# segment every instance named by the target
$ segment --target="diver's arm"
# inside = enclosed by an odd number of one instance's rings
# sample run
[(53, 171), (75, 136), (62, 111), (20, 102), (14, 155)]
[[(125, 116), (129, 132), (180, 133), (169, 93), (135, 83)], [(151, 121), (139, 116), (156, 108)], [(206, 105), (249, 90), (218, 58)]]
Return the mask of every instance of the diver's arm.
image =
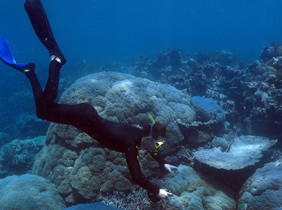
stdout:
[(158, 148), (154, 148), (156, 149), (152, 153), (148, 151), (155, 160), (159, 163), (161, 171), (162, 174), (166, 173), (168, 170), (172, 174), (175, 169), (177, 172), (177, 167), (169, 164), (167, 164), (164, 162), (164, 158), (161, 154)]
[(158, 162), (160, 166), (161, 174), (164, 174), (166, 171), (164, 159), (165, 158), (161, 155), (159, 150), (156, 150), (152, 153), (149, 154)]
[(134, 181), (140, 186), (148, 191), (148, 195), (151, 200), (151, 201), (156, 202), (160, 201), (160, 199), (165, 198), (170, 195), (173, 195), (165, 189), (160, 189), (157, 185), (153, 184), (149, 181), (146, 178), (142, 173), (140, 167), (138, 159), (138, 150), (137, 148), (133, 146), (133, 147), (128, 149), (126, 153), (126, 158), (129, 170)]
[(126, 154), (126, 159), (129, 170), (132, 177), (135, 182), (140, 186), (145, 189), (150, 193), (157, 194), (159, 193), (160, 188), (156, 185), (147, 180), (147, 178), (142, 174), (139, 163), (138, 158), (138, 150), (136, 147), (132, 146), (133, 147), (128, 148)]

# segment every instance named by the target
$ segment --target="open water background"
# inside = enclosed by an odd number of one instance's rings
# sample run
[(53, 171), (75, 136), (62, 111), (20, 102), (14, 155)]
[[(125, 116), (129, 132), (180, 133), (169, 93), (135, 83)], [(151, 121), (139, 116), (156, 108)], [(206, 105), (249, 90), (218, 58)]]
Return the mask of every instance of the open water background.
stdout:
[[(81, 1), (75, 0), (42, 0), (58, 43), (68, 60), (62, 72), (63, 76), (79, 71), (86, 65), (93, 63), (101, 63), (108, 61), (126, 62), (140, 55), (154, 55), (169, 48), (178, 48), (186, 53), (205, 52), (220, 50), (230, 51), (241, 56), (250, 63), (259, 58), (259, 54), (264, 46), (269, 45), (271, 41), (282, 42), (282, 16), (281, 12), (282, 0), (199, 0), (195, 1), (189, 0), (85, 0)], [(0, 1), (0, 33), (8, 39), (12, 48), (15, 57), (18, 62), (36, 62), (36, 71), (43, 86), (47, 78), (49, 60), (48, 53), (36, 37), (23, 6), (24, 1), (19, 0)], [(26, 94), (26, 90), (30, 92), (30, 86), (27, 79), (23, 75), (0, 62), (0, 111), (1, 123), (13, 118), (9, 115), (17, 115), (24, 108), (23, 104), (33, 103), (31, 98), (24, 97), (20, 98), (16, 94)], [(20, 100), (30, 100), (28, 102)], [(3, 132), (2, 125), (0, 131)]]

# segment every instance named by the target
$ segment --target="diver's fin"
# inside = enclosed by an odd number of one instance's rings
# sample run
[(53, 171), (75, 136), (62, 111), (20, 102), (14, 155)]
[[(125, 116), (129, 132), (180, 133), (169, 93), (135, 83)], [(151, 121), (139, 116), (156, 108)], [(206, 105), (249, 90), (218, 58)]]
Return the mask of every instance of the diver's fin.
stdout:
[(50, 56), (55, 56), (60, 58), (61, 62), (61, 64), (65, 64), (66, 63), (66, 59), (60, 49), (56, 41), (51, 28), (48, 18), (42, 3), (40, 0), (26, 0), (25, 4), (24, 5), (26, 11), (29, 17), (31, 23), (37, 36), (43, 45), (46, 47), (49, 52)]
[(28, 63), (16, 63), (16, 62), (14, 58), (10, 47), (8, 42), (4, 37), (0, 35), (0, 58), (3, 62), (12, 67), (22, 72), (24, 72), (27, 70), (34, 70), (34, 63), (33, 65)]

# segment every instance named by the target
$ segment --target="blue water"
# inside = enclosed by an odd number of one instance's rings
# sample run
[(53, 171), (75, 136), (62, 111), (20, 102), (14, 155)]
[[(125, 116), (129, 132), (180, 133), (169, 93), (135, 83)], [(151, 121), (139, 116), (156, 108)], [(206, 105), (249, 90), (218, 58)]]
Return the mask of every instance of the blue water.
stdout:
[[(68, 61), (64, 69), (69, 70), (76, 70), (90, 63), (100, 63), (106, 61), (127, 61), (139, 55), (154, 55), (169, 48), (178, 48), (187, 53), (227, 50), (240, 55), (248, 61), (258, 59), (262, 48), (273, 41), (282, 41), (282, 17), (281, 12), (282, 0), (215, 0), (211, 1), (205, 0), (192, 1), (188, 0), (88, 0), (79, 1), (75, 0), (42, 0), (51, 23), (55, 36)], [(24, 1), (16, 0), (0, 1), (0, 33), (8, 39), (15, 55), (16, 60), (20, 62), (36, 62), (39, 80), (45, 82), (47, 76), (48, 60), (48, 53), (38, 40), (33, 30), (23, 6)], [(15, 89), (29, 88), (28, 82), (22, 75), (6, 66), (1, 61), (0, 66), (1, 75), (0, 80), (0, 95), (13, 93)]]
[[(102, 62), (106, 60), (128, 60), (141, 54), (154, 54), (169, 48), (179, 48), (186, 52), (211, 51), (225, 49), (238, 54), (250, 61), (257, 59), (263, 46), (267, 45), (272, 41), (282, 41), (282, 17), (281, 12), (282, 0), (215, 0), (211, 1), (205, 0), (137, 0), (85, 0), (81, 1), (73, 0), (42, 0), (47, 12), (57, 40), (68, 59), (69, 63)], [(1, 11), (0, 15), (1, 33), (9, 39), (18, 60), (28, 60), (43, 62), (48, 54), (36, 38), (23, 7), (23, 1), (15, 0), (1, 1), (0, 5)]]

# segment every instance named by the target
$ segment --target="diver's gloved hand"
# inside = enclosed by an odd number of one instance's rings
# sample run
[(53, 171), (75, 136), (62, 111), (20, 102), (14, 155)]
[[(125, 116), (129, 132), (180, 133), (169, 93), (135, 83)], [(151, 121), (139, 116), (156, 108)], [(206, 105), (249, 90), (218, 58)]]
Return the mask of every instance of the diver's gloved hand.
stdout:
[(168, 164), (164, 164), (164, 166), (170, 173), (174, 174), (176, 170), (177, 173), (178, 171), (178, 167)]
[(167, 198), (169, 196), (173, 195), (173, 194), (169, 192), (165, 189), (160, 189), (158, 194), (148, 193), (148, 196), (152, 202), (158, 202), (162, 199)]
[(160, 189), (158, 196), (158, 197), (162, 198), (160, 199), (167, 198), (169, 196), (173, 195), (173, 194), (169, 192), (165, 189)]

